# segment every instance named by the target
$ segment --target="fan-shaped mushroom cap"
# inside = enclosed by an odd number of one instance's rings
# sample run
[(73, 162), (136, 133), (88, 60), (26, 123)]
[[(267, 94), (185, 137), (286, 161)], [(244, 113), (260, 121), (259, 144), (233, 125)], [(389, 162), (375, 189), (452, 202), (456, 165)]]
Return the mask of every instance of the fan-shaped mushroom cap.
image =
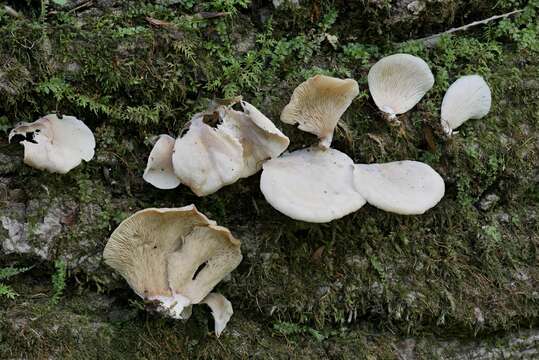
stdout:
[(243, 112), (237, 111), (227, 107), (221, 108), (221, 114), (223, 121), (219, 127), (233, 137), (239, 140), (243, 148), (243, 153), (244, 165), (241, 177), (247, 177), (253, 175), (261, 169), (264, 161), (278, 156), (289, 146), (289, 139), (280, 130), (276, 128), (273, 122), (252, 105), (245, 101), (241, 101)]
[(425, 61), (418, 57), (407, 54), (394, 54), (383, 58), (373, 65), (370, 70), (368, 76), (369, 89), (374, 101), (380, 110), (389, 114), (390, 118), (394, 118), (396, 114), (402, 114), (414, 107), (434, 84), (434, 77), (428, 65)]
[(232, 236), (229, 230), (223, 227), (211, 224), (206, 226), (197, 226), (183, 239), (182, 248), (168, 255), (168, 276), (170, 287), (174, 293), (179, 293), (190, 299), (192, 303), (198, 303), (203, 300), (217, 284), (228, 274), (239, 265), (241, 261), (240, 242)]
[(334, 149), (323, 150), (318, 148), (307, 148), (290, 153), (264, 163), (260, 184), (260, 188), (266, 199), (275, 209), (294, 219), (308, 222), (321, 223), (328, 222), (342, 217), (357, 210), (365, 204), (365, 200), (355, 189), (353, 182), (353, 161), (346, 154)]
[(405, 215), (421, 214), (436, 205), (443, 197), (445, 190), (445, 184), (440, 175), (428, 165), (420, 162), (407, 160), (380, 164), (355, 164), (354, 177), (355, 187), (368, 203), (380, 209), (387, 211)]
[(242, 173), (243, 165), (243, 148), (239, 141), (222, 130), (213, 128), (203, 122), (203, 114), (198, 114), (193, 117), (188, 133), (176, 140), (172, 161), (175, 174), (183, 184), (188, 185), (197, 196), (204, 196), (215, 192), (224, 186), (233, 183), (239, 179)]
[(165, 208), (161, 209), (151, 208), (139, 211), (125, 220), (115, 229), (105, 247), (103, 255), (105, 262), (121, 274), (137, 294), (143, 298), (148, 299), (158, 296), (169, 297), (173, 295), (169, 284), (167, 272), (167, 258), (175, 251), (182, 246), (183, 239), (189, 235), (196, 226), (207, 226), (214, 223), (196, 209), (194, 205), (178, 208)]
[(212, 314), (214, 318), (214, 323), (215, 333), (218, 338), (222, 332), (225, 328), (228, 322), (233, 314), (233, 310), (232, 305), (223, 295), (216, 293), (211, 293), (200, 303), (204, 303), (208, 305), (212, 311)]
[[(146, 209), (138, 212), (122, 222), (110, 237), (103, 254), (105, 262), (121, 274), (136, 293), (144, 299), (158, 301), (158, 310), (174, 318), (181, 319), (189, 318), (190, 305), (199, 303), (205, 299), (217, 283), (238, 266), (242, 258), (239, 240), (235, 239), (226, 228), (218, 226), (190, 205), (182, 208)], [(224, 328), (228, 319), (219, 325)], [(215, 299), (209, 298), (209, 302), (213, 303)]]
[(299, 124), (299, 129), (317, 135), (320, 140), (320, 146), (325, 149), (329, 148), (331, 144), (334, 130), (339, 120), (342, 115), (350, 105), (352, 101), (359, 93), (359, 88), (357, 82), (352, 79), (342, 79), (321, 75), (316, 75), (299, 85), (293, 92), (290, 102), (283, 110), (281, 114), (281, 121), (290, 124)]
[(490, 111), (491, 103), (491, 92), (489, 86), (481, 76), (477, 75), (462, 76), (450, 86), (445, 95), (442, 102), (441, 113), (441, 119), (442, 125), (446, 134), (450, 135), (453, 130), (457, 128), (469, 119), (478, 119), (483, 117)]
[(9, 133), (9, 140), (19, 141), (24, 147), (24, 162), (28, 165), (35, 168), (55, 173), (66, 173), (80, 164), (82, 160), (89, 161), (94, 157), (95, 141), (93, 133), (83, 122), (72, 116), (63, 116), (61, 120), (54, 114), (50, 114), (31, 123), (20, 123)]
[(160, 189), (173, 189), (180, 185), (180, 181), (174, 172), (172, 164), (172, 156), (175, 143), (175, 139), (168, 135), (159, 135), (159, 138), (155, 144), (148, 158), (147, 166), (144, 173), (143, 178), (145, 181)]

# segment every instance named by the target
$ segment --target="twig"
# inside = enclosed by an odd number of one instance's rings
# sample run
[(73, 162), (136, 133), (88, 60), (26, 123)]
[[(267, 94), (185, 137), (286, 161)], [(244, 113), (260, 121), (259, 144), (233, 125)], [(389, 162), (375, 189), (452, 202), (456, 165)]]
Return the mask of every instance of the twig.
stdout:
[[(93, 0), (89, 0), (67, 11), (68, 15), (70, 13), (77, 12), (77, 11), (87, 7), (89, 7), (93, 5)], [(55, 15), (59, 13), (59, 11), (53, 10), (51, 11), (49, 11), (47, 15)]]
[(93, 1), (91, 0), (90, 0), (83, 3), (68, 11), (70, 12), (67, 13), (75, 12), (83, 8), (88, 7), (93, 5)]
[(165, 21), (153, 18), (153, 17), (148, 16), (144, 19), (151, 25), (155, 27), (174, 27), (174, 24), (170, 22)]
[(228, 12), (201, 12), (196, 14), (193, 16), (202, 19), (210, 19), (214, 18), (227, 16), (231, 14)]
[(488, 23), (492, 21), (500, 19), (509, 17), (509, 16), (523, 12), (522, 8), (521, 10), (517, 10), (507, 13), (499, 15), (493, 16), (489, 18), (483, 20), (475, 21), (466, 25), (460, 27), (452, 28), (444, 32), (436, 34), (426, 37), (417, 39), (411, 41), (420, 41), (425, 43), (428, 45), (434, 45), (441, 36), (459, 31), (463, 31), (475, 26)]

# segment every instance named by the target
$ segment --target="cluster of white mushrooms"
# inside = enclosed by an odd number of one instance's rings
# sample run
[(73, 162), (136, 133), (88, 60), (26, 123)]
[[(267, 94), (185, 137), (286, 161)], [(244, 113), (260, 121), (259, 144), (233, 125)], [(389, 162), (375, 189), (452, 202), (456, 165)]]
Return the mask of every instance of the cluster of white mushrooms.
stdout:
[[(168, 135), (160, 135), (152, 150), (143, 176), (144, 180), (161, 189), (173, 189), (183, 183), (199, 196), (211, 194), (241, 178), (249, 177), (262, 169), (260, 188), (268, 203), (282, 213), (294, 219), (316, 223), (330, 222), (358, 210), (367, 202), (382, 210), (406, 215), (421, 214), (436, 205), (444, 195), (445, 185), (440, 175), (427, 164), (409, 160), (377, 164), (355, 164), (349, 156), (331, 147), (334, 130), (341, 117), (360, 92), (356, 80), (317, 75), (298, 85), (281, 115), (281, 122), (298, 125), (299, 129), (316, 135), (320, 140), (317, 145), (283, 154), (289, 145), (289, 139), (261, 112), (252, 105), (240, 99), (227, 104), (218, 104), (192, 118), (187, 133), (175, 139)], [(156, 304), (158, 311), (177, 319), (188, 319), (192, 305), (202, 303), (209, 305), (215, 318), (215, 333), (219, 337), (233, 313), (231, 303), (220, 294), (211, 293), (212, 289), (241, 262), (240, 241), (234, 238), (228, 229), (221, 227), (190, 205), (182, 208), (145, 209), (124, 220), (112, 234), (104, 250), (104, 261), (121, 274), (140, 297)], [(9, 133), (9, 140), (21, 143), (24, 147), (24, 162), (32, 167), (58, 173), (65, 173), (94, 156), (95, 140), (91, 130), (81, 121), (71, 116), (59, 117), (52, 113), (32, 123), (20, 123)], [(390, 122), (413, 108), (434, 85), (434, 77), (425, 61), (409, 54), (395, 54), (382, 59), (372, 66), (368, 75), (369, 90), (376, 104)], [(491, 104), (490, 89), (481, 76), (463, 76), (451, 85), (444, 97), (441, 110), (441, 124), (448, 137), (469, 118), (477, 119), (487, 115)], [(242, 111), (232, 109), (236, 102), (241, 103)]]
[[(188, 132), (175, 140), (168, 135), (161, 135), (151, 151), (143, 178), (156, 187), (162, 189), (173, 189), (182, 183), (190, 187), (196, 195), (201, 196), (212, 194), (224, 186), (235, 182), (241, 178), (249, 177), (259, 171), (264, 160), (278, 156), (288, 147), (289, 139), (277, 129), (273, 123), (255, 107), (245, 101), (241, 101), (242, 111), (236, 111), (230, 106), (222, 105), (216, 106), (206, 112), (195, 114), (191, 120)], [(218, 121), (217, 127), (211, 126)]]
[(217, 293), (211, 293), (212, 289), (227, 275), (238, 266), (242, 259), (239, 240), (235, 239), (227, 228), (221, 227), (198, 211), (193, 204), (182, 208), (152, 208), (139, 211), (121, 223), (111, 236), (104, 250), (103, 256), (106, 263), (120, 273), (127, 281), (136, 294), (145, 300), (156, 302), (158, 311), (176, 319), (189, 319), (192, 305), (202, 303), (207, 304), (212, 310), (215, 322), (215, 332), (217, 336), (221, 334), (233, 313), (232, 305), (225, 297)]

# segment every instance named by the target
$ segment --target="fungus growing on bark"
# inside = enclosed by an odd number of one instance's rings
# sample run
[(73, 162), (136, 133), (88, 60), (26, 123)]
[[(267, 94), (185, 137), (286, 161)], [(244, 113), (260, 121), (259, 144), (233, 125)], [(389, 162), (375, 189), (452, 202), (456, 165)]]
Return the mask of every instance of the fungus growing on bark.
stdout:
[(196, 195), (201, 196), (212, 194), (224, 186), (235, 182), (241, 177), (243, 169), (243, 149), (241, 144), (238, 140), (221, 129), (212, 127), (204, 122), (204, 113), (195, 115), (191, 121), (189, 132), (176, 140), (172, 157), (172, 161), (174, 172), (181, 182), (189, 187)]
[(368, 76), (368, 81), (369, 89), (374, 101), (379, 109), (388, 115), (389, 119), (394, 120), (398, 114), (405, 113), (415, 106), (434, 84), (434, 77), (428, 65), (425, 61), (418, 57), (407, 54), (394, 54), (383, 58), (373, 65), (370, 70)]
[(220, 295), (208, 296), (212, 290), (224, 277), (235, 269), (241, 261), (240, 241), (234, 238), (228, 229), (217, 225), (197, 210), (193, 204), (182, 208), (152, 208), (139, 211), (122, 222), (111, 236), (104, 250), (103, 256), (106, 263), (120, 273), (139, 296), (146, 300), (158, 302), (157, 310), (173, 318), (180, 319), (186, 318), (190, 311), (189, 306), (203, 302), (209, 303), (216, 317), (216, 334), (219, 335), (232, 313), (231, 305), (222, 312), (215, 308)]
[(264, 163), (260, 184), (260, 188), (266, 199), (274, 208), (293, 219), (316, 223), (325, 223), (342, 217), (361, 208), (365, 203), (365, 199), (355, 190), (353, 176), (353, 161), (345, 154), (332, 148), (325, 150), (313, 147), (292, 152)]
[(89, 161), (94, 157), (95, 141), (93, 133), (83, 122), (72, 116), (64, 116), (60, 119), (54, 114), (50, 114), (31, 123), (24, 122), (17, 125), (9, 134), (9, 141), (18, 142), (24, 146), (24, 163), (32, 167), (42, 170), (46, 170), (53, 173), (59, 173), (64, 174), (79, 165), (82, 160)]
[(222, 332), (225, 328), (228, 322), (233, 314), (233, 310), (231, 302), (226, 299), (223, 295), (216, 293), (209, 293), (204, 299), (201, 303), (208, 305), (211, 309), (214, 320), (214, 330), (217, 337), (219, 337)]
[(145, 181), (160, 189), (173, 189), (180, 185), (180, 181), (174, 172), (172, 164), (172, 158), (175, 141), (175, 139), (168, 135), (159, 135), (159, 138), (155, 144), (148, 158), (147, 165), (143, 177)]
[(281, 121), (288, 124), (299, 124), (298, 129), (317, 135), (320, 140), (319, 146), (324, 149), (328, 149), (331, 144), (335, 127), (342, 115), (350, 105), (352, 101), (359, 93), (359, 88), (357, 82), (352, 79), (340, 79), (323, 75), (316, 75), (299, 85), (294, 91), (289, 103), (283, 110), (281, 114)]
[(447, 135), (451, 135), (453, 131), (469, 119), (478, 119), (484, 117), (490, 111), (491, 103), (491, 92), (489, 86), (481, 76), (477, 75), (462, 76), (452, 84), (447, 91), (442, 101), (441, 114), (441, 121), (444, 131)]
[(221, 107), (220, 111), (222, 119), (222, 124), (218, 127), (233, 137), (239, 140), (243, 148), (243, 159), (244, 165), (241, 173), (241, 177), (247, 177), (252, 175), (259, 171), (266, 160), (277, 157), (289, 146), (289, 139), (280, 130), (276, 128), (273, 122), (252, 105), (245, 101), (241, 101), (243, 112), (234, 110), (230, 107)]
[(378, 164), (356, 164), (354, 171), (354, 181), (356, 190), (363, 196), (368, 203), (380, 209), (387, 211), (405, 215), (421, 214), (433, 207), (442, 199), (445, 191), (445, 184), (440, 175), (428, 165), (420, 162), (407, 160)]
[[(204, 196), (215, 192), (225, 185), (231, 184), (241, 178), (250, 176), (259, 171), (264, 161), (279, 156), (288, 146), (289, 140), (270, 120), (252, 105), (244, 101), (240, 98), (221, 100), (221, 104), (217, 104), (209, 110), (196, 115), (192, 118), (188, 133), (176, 140), (172, 152), (171, 166), (178, 182), (183, 183), (191, 188), (193, 192), (199, 196)], [(239, 100), (244, 111), (237, 111), (231, 108)]]

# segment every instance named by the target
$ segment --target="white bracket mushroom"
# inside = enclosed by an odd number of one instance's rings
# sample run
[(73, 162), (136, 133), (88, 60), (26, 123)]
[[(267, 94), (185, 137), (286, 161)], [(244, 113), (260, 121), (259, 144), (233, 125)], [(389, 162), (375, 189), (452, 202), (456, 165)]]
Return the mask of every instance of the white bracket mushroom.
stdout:
[(445, 133), (449, 136), (453, 133), (453, 130), (457, 128), (469, 119), (478, 119), (484, 117), (490, 111), (491, 103), (491, 92), (489, 86), (481, 76), (477, 75), (462, 76), (452, 84), (447, 91), (442, 101), (441, 114), (441, 122)]
[(281, 114), (281, 121), (288, 124), (299, 124), (298, 129), (317, 135), (320, 140), (319, 145), (322, 149), (327, 149), (331, 146), (334, 130), (339, 120), (354, 99), (359, 93), (359, 88), (357, 82), (352, 79), (340, 79), (323, 75), (316, 75), (302, 83), (295, 89), (289, 102), (283, 110)]
[[(251, 104), (241, 100), (242, 111), (235, 111), (231, 106), (242, 98), (230, 100), (229, 105), (220, 105), (206, 112), (197, 114), (192, 118), (188, 132), (183, 136), (175, 140), (167, 135), (162, 135), (153, 148), (143, 177), (146, 181), (161, 189), (171, 189), (182, 183), (190, 187), (196, 195), (201, 196), (212, 194), (224, 186), (234, 183), (239, 179), (253, 175), (261, 169), (264, 161), (278, 156), (288, 147), (289, 139), (263, 114)], [(204, 121), (207, 116), (220, 122), (215, 128)]]
[(378, 164), (356, 164), (354, 171), (354, 181), (356, 190), (365, 198), (368, 203), (380, 209), (398, 214), (409, 215), (421, 214), (433, 207), (441, 200), (445, 192), (445, 183), (438, 173), (425, 163), (407, 160)]
[(160, 189), (173, 189), (180, 185), (180, 181), (174, 172), (172, 161), (175, 139), (169, 135), (161, 134), (158, 139), (149, 155), (147, 165), (143, 177), (145, 181)]
[(56, 114), (50, 114), (31, 123), (20, 123), (10, 132), (9, 137), (10, 142), (14, 141), (18, 142), (24, 146), (24, 163), (30, 166), (42, 170), (46, 170), (53, 173), (59, 173), (64, 174), (79, 165), (83, 160), (89, 161), (94, 157), (95, 141), (93, 133), (83, 122), (72, 116), (64, 116), (60, 119)]
[(355, 190), (353, 179), (353, 161), (346, 154), (334, 149), (325, 150), (315, 147), (292, 152), (266, 162), (263, 166), (263, 170), (260, 182), (260, 188), (266, 199), (274, 208), (293, 219), (316, 223), (325, 223), (342, 217), (361, 208), (365, 203), (365, 199)]
[(218, 127), (240, 141), (243, 148), (243, 155), (244, 165), (241, 176), (242, 178), (251, 176), (260, 170), (264, 162), (269, 159), (277, 157), (286, 150), (290, 141), (273, 123), (273, 122), (252, 105), (245, 101), (241, 101), (243, 112), (237, 111), (229, 107), (221, 107), (220, 111), (222, 122)]
[(223, 295), (216, 293), (210, 293), (200, 302), (208, 305), (212, 311), (212, 314), (214, 318), (214, 330), (217, 337), (219, 337), (222, 332), (225, 328), (228, 322), (233, 314), (233, 310), (231, 302), (226, 299)]
[(139, 211), (125, 220), (116, 228), (106, 245), (103, 254), (105, 262), (123, 276), (132, 288), (142, 299), (158, 302), (157, 310), (168, 316), (178, 319), (184, 319), (189, 316), (191, 304), (207, 303), (212, 309), (215, 320), (215, 332), (218, 337), (232, 314), (232, 306), (222, 295), (210, 294), (211, 290), (227, 275), (235, 269), (241, 261), (240, 241), (234, 238), (228, 229), (217, 225), (197, 210), (193, 204), (182, 208), (152, 208)]
[(368, 76), (368, 81), (369, 89), (374, 101), (379, 109), (388, 115), (389, 120), (396, 120), (396, 115), (405, 113), (414, 107), (434, 84), (434, 77), (428, 65), (425, 61), (418, 57), (407, 54), (394, 54), (383, 58), (373, 65), (369, 71)]
[(243, 168), (243, 149), (240, 141), (221, 129), (212, 127), (204, 122), (204, 114), (197, 114), (193, 117), (188, 133), (177, 139), (174, 148), (174, 152), (172, 156), (172, 162), (175, 173), (182, 183), (190, 187), (197, 196), (204, 196), (215, 192), (224, 186), (236, 182), (241, 176)]

